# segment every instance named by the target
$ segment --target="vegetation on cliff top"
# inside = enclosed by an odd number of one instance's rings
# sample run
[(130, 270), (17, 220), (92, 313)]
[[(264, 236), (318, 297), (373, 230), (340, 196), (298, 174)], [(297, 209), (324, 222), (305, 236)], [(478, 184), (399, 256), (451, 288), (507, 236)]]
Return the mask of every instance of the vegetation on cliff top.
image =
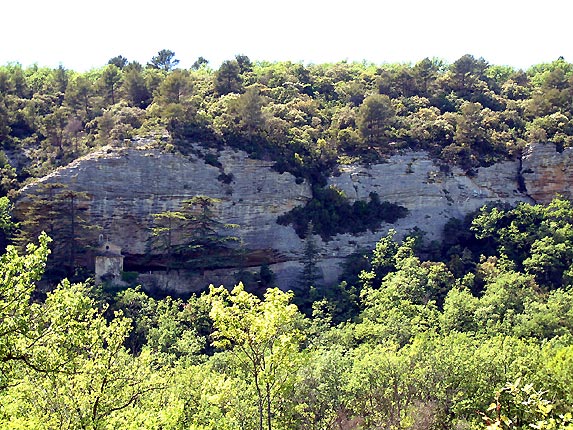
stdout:
[(210, 145), (229, 145), (247, 150), (251, 155), (276, 159), (278, 169), (287, 170), (320, 184), (324, 174), (333, 168), (340, 159), (376, 160), (399, 148), (426, 149), (448, 164), (457, 164), (468, 170), (517, 154), (528, 142), (549, 141), (568, 147), (573, 140), (572, 108), (573, 66), (561, 59), (523, 71), (491, 64), (466, 54), (450, 65), (436, 59), (425, 59), (415, 64), (388, 64), (346, 63), (306, 65), (291, 62), (253, 63), (245, 55), (223, 62), (217, 71), (210, 69), (204, 58), (188, 70), (177, 68), (178, 62), (173, 52), (164, 49), (145, 66), (120, 56), (112, 58), (106, 66), (83, 73), (60, 68), (52, 69), (35, 66), (24, 68), (15, 63), (0, 67), (0, 195), (13, 192), (29, 177), (38, 177), (104, 144), (124, 144), (133, 136), (167, 128), (173, 138), (171, 145), (185, 153), (188, 141), (200, 141)]

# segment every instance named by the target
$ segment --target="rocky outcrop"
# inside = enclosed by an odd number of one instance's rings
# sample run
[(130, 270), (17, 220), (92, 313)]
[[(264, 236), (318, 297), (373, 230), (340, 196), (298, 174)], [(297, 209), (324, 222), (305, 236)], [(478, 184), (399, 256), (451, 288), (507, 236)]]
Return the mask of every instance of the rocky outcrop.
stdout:
[(522, 161), (522, 173), (524, 184), (528, 194), (536, 202), (545, 204), (549, 202), (558, 195), (568, 199), (573, 198), (573, 148), (566, 148), (559, 153), (555, 144), (549, 143), (537, 143), (531, 145), (525, 150)]
[[(289, 173), (279, 173), (272, 169), (273, 162), (249, 159), (246, 153), (228, 149), (217, 151), (195, 145), (190, 156), (166, 152), (139, 143), (127, 148), (106, 148), (82, 158), (44, 178), (39, 182), (57, 182), (90, 195), (87, 213), (92, 224), (102, 226), (104, 238), (121, 246), (127, 271), (130, 263), (147, 254), (153, 213), (179, 209), (181, 201), (197, 195), (205, 195), (219, 199), (218, 216), (222, 222), (240, 225), (232, 234), (239, 237), (248, 251), (246, 260), (253, 270), (262, 263), (269, 263), (281, 287), (288, 288), (294, 285), (301, 269), (300, 261), (304, 244), (291, 227), (276, 224), (277, 217), (307, 202), (311, 195), (310, 185), (299, 181)], [(345, 257), (360, 249), (371, 250), (389, 228), (395, 228), (402, 234), (416, 227), (426, 232), (428, 240), (440, 239), (443, 224), (453, 217), (461, 217), (487, 203), (501, 200), (512, 204), (530, 199), (519, 191), (519, 161), (510, 161), (481, 169), (471, 178), (458, 168), (442, 169), (424, 152), (405, 151), (387, 159), (383, 164), (340, 166), (339, 175), (329, 178), (329, 184), (342, 190), (352, 200), (367, 200), (370, 192), (377, 192), (380, 198), (407, 207), (409, 215), (392, 225), (384, 224), (377, 230), (355, 236), (348, 234), (338, 235), (328, 241), (316, 240), (320, 250), (320, 266), (326, 283), (335, 282), (340, 273), (341, 263)], [(229, 282), (229, 275), (234, 269), (228, 268), (218, 273), (204, 274), (194, 278), (187, 274), (147, 273), (140, 279), (148, 284), (183, 292), (205, 287), (207, 282)], [(30, 191), (36, 185), (30, 185), (23, 193)]]

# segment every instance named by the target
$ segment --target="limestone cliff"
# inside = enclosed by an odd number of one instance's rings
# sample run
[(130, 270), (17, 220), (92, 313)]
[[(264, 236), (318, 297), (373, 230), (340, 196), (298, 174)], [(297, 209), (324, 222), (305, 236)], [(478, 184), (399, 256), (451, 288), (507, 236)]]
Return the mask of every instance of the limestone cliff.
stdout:
[(532, 199), (539, 203), (549, 203), (555, 196), (560, 195), (568, 199), (573, 198), (573, 148), (566, 148), (559, 153), (555, 144), (549, 143), (543, 144), (537, 143), (529, 146), (524, 153), (522, 161), (522, 175), (527, 192)]
[[(279, 173), (272, 169), (273, 162), (249, 159), (244, 152), (227, 149), (218, 151), (195, 145), (191, 155), (164, 152), (140, 142), (128, 148), (106, 148), (77, 160), (45, 177), (41, 181), (65, 183), (72, 189), (85, 192), (90, 196), (88, 212), (92, 223), (101, 226), (105, 237), (121, 247), (127, 267), (146, 253), (153, 213), (177, 209), (182, 201), (196, 195), (207, 195), (221, 200), (218, 210), (221, 221), (241, 226), (233, 234), (240, 237), (248, 251), (252, 267), (269, 262), (281, 287), (286, 288), (293, 285), (300, 272), (303, 243), (291, 227), (276, 224), (277, 217), (306, 202), (311, 196), (310, 186), (288, 173)], [(341, 166), (339, 174), (328, 179), (330, 184), (344, 191), (350, 199), (367, 199), (370, 192), (377, 192), (381, 199), (402, 205), (409, 209), (409, 215), (393, 225), (385, 224), (377, 231), (354, 236), (349, 234), (339, 235), (326, 242), (316, 238), (321, 252), (320, 266), (326, 282), (335, 282), (340, 273), (340, 264), (345, 257), (359, 249), (372, 249), (377, 241), (391, 227), (402, 233), (417, 227), (425, 231), (429, 240), (439, 239), (443, 225), (450, 217), (461, 217), (486, 203), (500, 200), (514, 204), (519, 201), (530, 201), (528, 196), (519, 191), (519, 161), (510, 161), (481, 169), (471, 178), (458, 168), (442, 169), (424, 152), (403, 151), (380, 164)], [(233, 269), (229, 268), (215, 273), (207, 273), (198, 278), (185, 273), (166, 275), (147, 272), (140, 280), (156, 287), (186, 291), (205, 287), (210, 282), (231, 284)], [(23, 193), (35, 187), (31, 184)]]

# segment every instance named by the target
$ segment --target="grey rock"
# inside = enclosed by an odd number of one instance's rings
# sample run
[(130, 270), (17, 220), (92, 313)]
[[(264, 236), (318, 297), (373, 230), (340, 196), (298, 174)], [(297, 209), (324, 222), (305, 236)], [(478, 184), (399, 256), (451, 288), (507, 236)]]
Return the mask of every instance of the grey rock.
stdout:
[[(153, 213), (178, 209), (182, 201), (197, 195), (205, 195), (222, 200), (217, 209), (221, 222), (240, 225), (232, 234), (239, 237), (252, 256), (249, 270), (256, 271), (263, 257), (277, 276), (278, 285), (285, 290), (295, 286), (301, 269), (301, 257), (304, 243), (290, 226), (276, 224), (277, 217), (306, 202), (312, 197), (308, 182), (298, 183), (293, 175), (274, 171), (272, 162), (250, 159), (245, 152), (226, 149), (217, 152), (197, 144), (193, 146), (194, 155), (164, 152), (143, 142), (134, 142), (130, 148), (106, 148), (79, 159), (43, 178), (39, 182), (59, 182), (90, 195), (88, 212), (91, 222), (102, 227), (105, 238), (120, 246), (126, 258), (145, 255), (148, 251)], [(315, 237), (320, 250), (319, 267), (326, 283), (336, 282), (341, 271), (341, 264), (345, 257), (359, 250), (371, 250), (388, 229), (394, 228), (402, 235), (416, 227), (424, 231), (428, 240), (440, 239), (443, 226), (451, 217), (459, 218), (487, 203), (501, 200), (512, 204), (532, 199), (518, 190), (519, 161), (511, 161), (480, 169), (474, 177), (469, 177), (457, 167), (444, 171), (425, 152), (403, 151), (380, 164), (341, 166), (339, 175), (329, 178), (329, 185), (339, 188), (352, 200), (368, 200), (370, 192), (376, 192), (381, 199), (405, 206), (410, 214), (395, 224), (385, 224), (375, 231), (369, 231), (359, 235), (341, 234), (328, 241)], [(199, 277), (181, 273), (143, 273), (138, 280), (151, 287), (181, 292), (203, 289), (209, 283), (233, 283), (231, 275), (239, 268), (205, 272)], [(218, 157), (220, 168), (205, 163), (204, 154), (209, 152)], [(23, 196), (35, 188), (35, 183), (22, 190)]]

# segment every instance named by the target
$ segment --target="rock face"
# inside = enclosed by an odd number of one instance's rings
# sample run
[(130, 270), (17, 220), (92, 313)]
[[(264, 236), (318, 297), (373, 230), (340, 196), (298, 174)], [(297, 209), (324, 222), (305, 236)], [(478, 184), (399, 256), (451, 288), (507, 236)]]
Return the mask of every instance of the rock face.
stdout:
[[(301, 270), (300, 261), (304, 244), (291, 227), (276, 224), (278, 216), (306, 203), (312, 197), (309, 183), (297, 181), (290, 173), (280, 174), (272, 169), (273, 162), (249, 159), (244, 152), (227, 149), (215, 152), (196, 145), (192, 155), (169, 153), (141, 145), (128, 148), (108, 148), (79, 159), (43, 178), (40, 182), (54, 182), (66, 184), (70, 188), (87, 193), (90, 197), (88, 212), (92, 224), (101, 226), (106, 239), (120, 246), (127, 265), (148, 253), (152, 214), (167, 210), (178, 210), (182, 200), (201, 194), (222, 200), (217, 208), (220, 221), (241, 226), (231, 234), (241, 239), (248, 252), (253, 271), (258, 264), (269, 263), (281, 288), (293, 288)], [(349, 234), (339, 235), (326, 242), (316, 237), (320, 251), (320, 266), (325, 283), (336, 282), (341, 270), (340, 264), (346, 256), (360, 249), (370, 250), (391, 227), (403, 234), (416, 227), (426, 232), (428, 240), (439, 239), (444, 224), (452, 217), (461, 217), (489, 202), (502, 201), (514, 204), (520, 201), (531, 201), (528, 196), (519, 191), (519, 161), (503, 163), (479, 170), (476, 176), (469, 177), (456, 167), (445, 172), (423, 152), (405, 151), (388, 159), (385, 163), (367, 166), (361, 165), (341, 166), (339, 175), (330, 178), (329, 184), (344, 191), (351, 200), (367, 200), (370, 192), (377, 192), (380, 198), (406, 207), (410, 214), (393, 225), (385, 224), (376, 231), (354, 236)], [(233, 267), (223, 271), (208, 273), (194, 278), (188, 274), (145, 273), (139, 279), (147, 285), (183, 292), (204, 288), (208, 282), (229, 284)], [(32, 185), (23, 190), (24, 194), (36, 185)]]
[(536, 202), (545, 204), (549, 202), (558, 195), (568, 199), (573, 199), (573, 148), (565, 148), (562, 152), (558, 152), (555, 144), (547, 143), (545, 144), (537, 143), (529, 146), (525, 152), (522, 161), (522, 174), (525, 186), (529, 195)]

